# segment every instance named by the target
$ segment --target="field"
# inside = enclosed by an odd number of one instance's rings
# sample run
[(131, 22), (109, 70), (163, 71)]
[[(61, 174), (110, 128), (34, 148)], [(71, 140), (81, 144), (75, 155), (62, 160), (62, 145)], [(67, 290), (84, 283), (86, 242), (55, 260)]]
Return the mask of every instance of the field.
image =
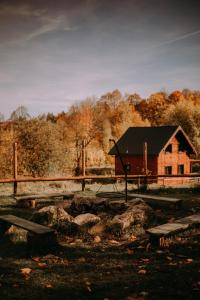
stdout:
[[(38, 245), (36, 245), (35, 253), (30, 254), (27, 250), (26, 237), (25, 231), (15, 228), (1, 240), (0, 255), (0, 282), (1, 290), (0, 299), (94, 299), (100, 300), (113, 299), (199, 299), (200, 295), (200, 237), (198, 231), (183, 234), (176, 238), (170, 246), (165, 248), (154, 247), (150, 245), (147, 238), (125, 243), (114, 240), (99, 243), (89, 242), (85, 243), (82, 239), (67, 239), (59, 236), (59, 246), (49, 248), (46, 253), (41, 253)], [(179, 209), (165, 207), (156, 208), (166, 221), (200, 212), (200, 196), (198, 191), (188, 190), (183, 192), (167, 191), (158, 193), (183, 199), (183, 207)], [(16, 208), (14, 200), (10, 197), (3, 196), (0, 200), (0, 214), (14, 214), (28, 219), (33, 214), (33, 209)]]

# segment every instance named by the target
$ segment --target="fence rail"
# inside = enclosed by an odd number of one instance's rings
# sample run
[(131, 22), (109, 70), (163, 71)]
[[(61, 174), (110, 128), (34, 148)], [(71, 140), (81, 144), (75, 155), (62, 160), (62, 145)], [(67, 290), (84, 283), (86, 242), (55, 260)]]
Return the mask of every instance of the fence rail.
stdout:
[[(6, 179), (0, 179), (0, 183), (6, 183), (25, 182), (44, 181), (57, 181), (78, 180), (96, 179), (96, 180), (101, 179), (116, 179), (114, 180), (120, 179), (124, 179), (126, 175), (95, 175), (89, 176), (91, 175), (86, 175), (84, 176), (76, 176), (56, 177), (31, 177), (27, 178), (21, 177)], [(130, 179), (147, 179), (168, 178), (196, 178), (200, 178), (200, 174), (183, 174), (181, 175), (128, 175), (127, 178)]]
[[(125, 175), (88, 175), (90, 176), (87, 175), (83, 176), (77, 176), (55, 177), (28, 177), (30, 178), (19, 177), (7, 179), (0, 179), (0, 183), (3, 184), (2, 183), (6, 184), (11, 183), (13, 184), (13, 194), (16, 195), (17, 193), (17, 189), (18, 183), (27, 182), (36, 182), (67, 181), (71, 180), (74, 181), (78, 181), (81, 183), (82, 187), (82, 191), (84, 191), (86, 185), (88, 180), (95, 180), (93, 181), (100, 180), (121, 180), (126, 181), (125, 179)], [(188, 182), (192, 183), (197, 182), (195, 183), (200, 183), (200, 174), (184, 174), (180, 175), (128, 175), (126, 180), (134, 182), (139, 188), (140, 188), (142, 184), (148, 184), (157, 182), (158, 178), (160, 180), (160, 184), (164, 186), (164, 185), (169, 184), (168, 179), (181, 179), (188, 178)]]

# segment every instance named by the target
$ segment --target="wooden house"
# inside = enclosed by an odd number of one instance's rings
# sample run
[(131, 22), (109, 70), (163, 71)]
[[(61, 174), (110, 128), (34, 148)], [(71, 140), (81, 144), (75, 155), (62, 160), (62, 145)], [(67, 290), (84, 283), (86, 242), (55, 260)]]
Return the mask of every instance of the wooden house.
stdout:
[[(180, 126), (162, 126), (158, 127), (130, 127), (117, 142), (117, 146), (123, 160), (124, 164), (130, 164), (130, 169), (129, 174), (136, 175), (147, 173), (153, 175), (170, 175), (189, 174), (191, 171), (191, 156), (196, 155), (196, 151), (189, 138)], [(115, 175), (124, 174), (122, 165), (118, 156), (116, 146), (113, 147), (108, 154), (115, 156)], [(145, 160), (144, 145), (146, 145), (146, 158)]]

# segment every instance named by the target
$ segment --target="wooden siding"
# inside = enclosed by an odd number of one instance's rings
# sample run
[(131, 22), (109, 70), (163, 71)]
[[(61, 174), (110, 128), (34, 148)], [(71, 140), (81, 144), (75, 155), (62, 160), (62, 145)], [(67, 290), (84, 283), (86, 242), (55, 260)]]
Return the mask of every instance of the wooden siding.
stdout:
[[(125, 155), (127, 156), (123, 156), (123, 161), (125, 164), (130, 162), (131, 170), (129, 173), (129, 174), (134, 175), (139, 175), (143, 174), (143, 156), (135, 156)], [(152, 176), (157, 174), (157, 156), (148, 156), (147, 166), (149, 171), (151, 171)], [(123, 171), (123, 169), (120, 160), (116, 155), (115, 157), (115, 174), (117, 175), (125, 173)]]
[(163, 151), (159, 154), (158, 159), (158, 174), (160, 175), (165, 174), (165, 167), (170, 166), (172, 167), (172, 173), (173, 175), (177, 175), (178, 173), (178, 165), (184, 165), (184, 174), (189, 174), (190, 172), (190, 159), (186, 153), (187, 152), (179, 152), (178, 146), (179, 144), (176, 138), (174, 137), (170, 142), (172, 145), (172, 150), (171, 154), (170, 152)]

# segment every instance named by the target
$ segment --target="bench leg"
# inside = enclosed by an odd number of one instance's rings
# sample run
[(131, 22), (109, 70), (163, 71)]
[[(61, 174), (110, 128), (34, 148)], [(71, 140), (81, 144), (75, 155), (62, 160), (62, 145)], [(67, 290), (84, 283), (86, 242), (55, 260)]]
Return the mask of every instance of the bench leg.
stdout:
[(30, 202), (30, 207), (32, 208), (36, 208), (36, 200), (30, 200), (29, 204)]
[(11, 226), (12, 225), (6, 222), (0, 221), (0, 238), (2, 238)]
[(49, 233), (44, 235), (40, 235), (34, 234), (28, 232), (27, 237), (28, 249), (30, 253), (39, 253), (44, 252), (51, 251), (53, 247), (57, 245), (57, 239), (55, 233)]
[(150, 244), (153, 246), (158, 247), (160, 244), (160, 237), (152, 235), (150, 235)]

